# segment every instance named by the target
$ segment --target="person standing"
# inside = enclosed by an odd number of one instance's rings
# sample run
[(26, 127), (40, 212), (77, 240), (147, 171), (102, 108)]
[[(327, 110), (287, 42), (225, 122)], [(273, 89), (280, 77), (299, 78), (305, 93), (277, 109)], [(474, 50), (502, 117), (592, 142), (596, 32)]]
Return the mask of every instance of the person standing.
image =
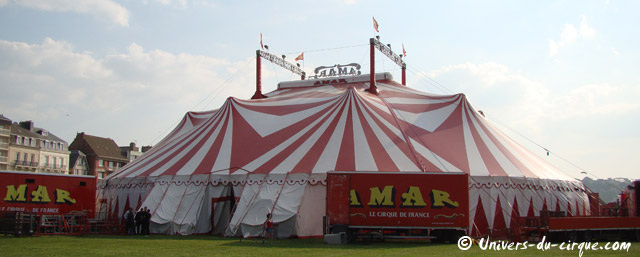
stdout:
[(266, 232), (265, 236), (263, 237), (262, 242), (264, 245), (265, 238), (269, 238), (270, 244), (271, 245), (272, 245), (273, 239), (273, 232), (274, 232), (273, 228), (273, 224), (271, 212), (266, 215), (266, 220), (263, 224), (264, 228), (264, 232)]
[(142, 218), (142, 234), (146, 236), (149, 236), (150, 232), (150, 223), (151, 215), (150, 210), (146, 207), (144, 207)]
[(131, 208), (125, 212), (125, 217), (124, 217), (126, 221), (127, 234), (130, 235), (135, 235), (135, 229), (134, 216), (133, 209)]
[(135, 224), (136, 230), (135, 228), (136, 235), (142, 235), (142, 223), (143, 209), (141, 209), (137, 211), (135, 215)]
[(130, 213), (129, 209), (126, 209), (126, 210), (122, 217), (124, 221), (125, 227), (125, 233), (129, 234), (129, 231), (130, 227), (129, 229), (128, 217), (130, 214)]

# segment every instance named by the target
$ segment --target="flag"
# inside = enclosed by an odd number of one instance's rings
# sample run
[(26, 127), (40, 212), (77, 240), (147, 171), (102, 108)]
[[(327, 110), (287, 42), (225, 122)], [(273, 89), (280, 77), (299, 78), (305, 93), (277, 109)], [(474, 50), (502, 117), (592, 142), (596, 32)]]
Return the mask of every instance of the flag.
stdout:
[(373, 26), (377, 33), (378, 31), (379, 33), (378, 24), (376, 20), (374, 16), (373, 19)]
[(407, 53), (406, 55), (406, 51), (404, 47), (404, 45), (402, 42), (402, 49), (404, 57), (406, 57)]
[(304, 55), (303, 57), (304, 52), (303, 52), (295, 58), (295, 62), (296, 61), (304, 60)]
[(260, 33), (260, 39), (261, 49), (264, 50), (264, 47), (262, 39), (262, 33)]

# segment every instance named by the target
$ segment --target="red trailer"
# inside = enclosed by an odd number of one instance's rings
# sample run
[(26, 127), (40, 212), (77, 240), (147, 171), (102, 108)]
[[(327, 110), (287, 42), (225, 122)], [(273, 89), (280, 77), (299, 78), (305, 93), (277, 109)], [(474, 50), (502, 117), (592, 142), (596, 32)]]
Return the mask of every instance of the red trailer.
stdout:
[(327, 233), (334, 234), (344, 232), (347, 236), (347, 241), (360, 237), (367, 238), (429, 238), (436, 241), (453, 241), (464, 234), (469, 226), (469, 201), (468, 174), (462, 173), (385, 172), (328, 172), (327, 177), (327, 193), (325, 227)]
[(61, 233), (72, 234), (86, 230), (87, 221), (95, 216), (95, 205), (96, 185), (95, 176), (85, 176), (22, 172), (0, 171), (0, 212), (2, 220), (0, 228), (4, 233), (24, 234), (41, 233)]
[(591, 206), (594, 211), (591, 216), (582, 216), (568, 217), (564, 211), (541, 211), (539, 216), (522, 218), (521, 224), (525, 224), (523, 231), (522, 237), (513, 239), (520, 241), (524, 240), (533, 241), (538, 241), (544, 236), (555, 241), (574, 241), (572, 242), (599, 240), (640, 240), (640, 181), (635, 181), (624, 190), (620, 195), (618, 201), (604, 205), (600, 209), (598, 194), (589, 194)]

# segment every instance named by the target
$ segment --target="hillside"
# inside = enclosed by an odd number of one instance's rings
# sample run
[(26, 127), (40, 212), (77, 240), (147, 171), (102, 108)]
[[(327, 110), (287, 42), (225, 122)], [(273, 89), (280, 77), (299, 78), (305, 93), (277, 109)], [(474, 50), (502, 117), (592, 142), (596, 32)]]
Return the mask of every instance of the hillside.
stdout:
[(599, 193), (601, 199), (606, 203), (616, 201), (618, 194), (627, 186), (632, 182), (630, 179), (624, 178), (616, 178), (600, 179), (594, 180), (588, 177), (584, 177), (586, 178), (582, 179), (583, 184), (594, 192)]

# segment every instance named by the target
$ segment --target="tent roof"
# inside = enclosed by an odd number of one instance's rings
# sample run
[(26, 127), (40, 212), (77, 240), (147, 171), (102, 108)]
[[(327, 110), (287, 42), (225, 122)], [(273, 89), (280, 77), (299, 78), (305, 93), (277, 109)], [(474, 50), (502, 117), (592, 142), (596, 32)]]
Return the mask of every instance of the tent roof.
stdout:
[(466, 172), (473, 176), (499, 176), (573, 180), (502, 133), (475, 111), (463, 94), (437, 95), (421, 92), (394, 82), (389, 73), (377, 74), (378, 95), (365, 92), (369, 85), (369, 75), (321, 80), (312, 80), (281, 83), (276, 90), (267, 94), (268, 98), (256, 100), (245, 100), (229, 97), (220, 109), (206, 112), (189, 112), (175, 129), (147, 154), (121, 169), (110, 177), (137, 177), (166, 175), (229, 174), (325, 173), (332, 170), (353, 171), (389, 171), (393, 172), (414, 171)]

